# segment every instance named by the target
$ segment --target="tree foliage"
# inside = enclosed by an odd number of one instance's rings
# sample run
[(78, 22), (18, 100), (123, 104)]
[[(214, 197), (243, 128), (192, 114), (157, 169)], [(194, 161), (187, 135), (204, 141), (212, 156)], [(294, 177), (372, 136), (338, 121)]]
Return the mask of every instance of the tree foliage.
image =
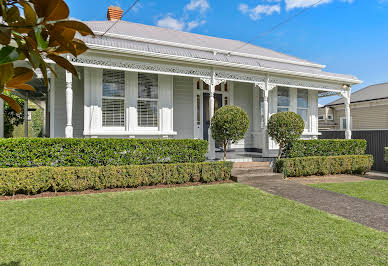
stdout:
[[(14, 129), (18, 126), (24, 123), (24, 114), (20, 112), (16, 112), (6, 101), (4, 104), (4, 136), (5, 138), (9, 138), (13, 137)], [(24, 100), (8, 92), (4, 92), (7, 96), (11, 98), (16, 102), (17, 102), (20, 107), (23, 108), (24, 104)]]
[(304, 122), (301, 116), (293, 112), (282, 112), (274, 114), (270, 118), (268, 124), (268, 135), (278, 143), (279, 145), (278, 159), (280, 159), (281, 154), (284, 147), (288, 144), (300, 138), (304, 130)]
[[(48, 80), (47, 73), (49, 68), (56, 75), (54, 70), (50, 65), (47, 60), (51, 60), (61, 67), (67, 70), (78, 77), (78, 74), (74, 66), (62, 55), (67, 54), (71, 54), (76, 57), (86, 51), (87, 47), (82, 40), (75, 38), (77, 31), (81, 36), (94, 35), (90, 28), (82, 22), (69, 20), (69, 9), (66, 3), (62, 0), (0, 0), (0, 97), (12, 107), (15, 111), (20, 112), (22, 107), (11, 97), (3, 93), (6, 90), (18, 89), (31, 91), (35, 88), (25, 83), (32, 79), (34, 74), (33, 70), (40, 69), (47, 85)], [(28, 61), (28, 67), (15, 67), (15, 61)]]
[(212, 137), (218, 142), (222, 143), (224, 151), (224, 160), (226, 160), (226, 153), (227, 147), (229, 143), (234, 143), (244, 138), (249, 126), (250, 121), (248, 116), (246, 112), (239, 107), (235, 106), (224, 106), (216, 111), (211, 121), (211, 127)]

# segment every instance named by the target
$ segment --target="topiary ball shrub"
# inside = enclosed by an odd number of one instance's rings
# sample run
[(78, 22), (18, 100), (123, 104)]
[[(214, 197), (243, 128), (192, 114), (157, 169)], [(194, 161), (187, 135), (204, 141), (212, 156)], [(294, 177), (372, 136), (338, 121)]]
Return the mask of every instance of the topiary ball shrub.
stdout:
[(212, 136), (217, 142), (221, 142), (223, 146), (224, 154), (224, 160), (226, 160), (226, 151), (228, 143), (234, 143), (244, 138), (249, 126), (250, 121), (248, 115), (244, 110), (239, 107), (235, 106), (224, 106), (216, 111), (211, 121), (211, 128)]
[(301, 116), (293, 112), (282, 112), (274, 114), (270, 118), (268, 124), (268, 135), (278, 143), (279, 145), (278, 159), (280, 159), (283, 148), (290, 143), (300, 138), (304, 130), (305, 125), (303, 120)]

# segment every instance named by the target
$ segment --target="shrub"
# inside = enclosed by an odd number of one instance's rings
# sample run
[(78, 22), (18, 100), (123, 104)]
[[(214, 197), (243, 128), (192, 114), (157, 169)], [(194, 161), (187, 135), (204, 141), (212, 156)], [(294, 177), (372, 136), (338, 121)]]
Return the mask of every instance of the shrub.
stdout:
[(343, 174), (364, 174), (370, 170), (373, 164), (373, 155), (343, 155), (341, 156), (317, 156), (307, 157), (287, 158), (277, 159), (275, 167), (277, 172), (283, 173), (285, 177), (294, 177), (316, 175)]
[[(13, 137), (14, 132), (15, 128), (24, 123), (24, 113), (22, 112), (16, 112), (8, 103), (4, 101), (4, 136), (5, 138), (9, 138)], [(9, 97), (13, 99), (18, 103), (22, 110), (23, 110), (24, 106), (24, 100), (17, 96), (16, 96), (9, 92), (5, 91), (4, 94)]]
[(354, 139), (345, 140), (343, 139), (323, 139), (319, 140), (297, 140), (289, 144), (285, 149), (282, 155), (287, 158), (303, 157), (310, 156), (328, 156), (351, 155), (361, 155), (365, 154), (367, 146), (366, 140)]
[(388, 164), (388, 147), (386, 147), (384, 148), (385, 152), (385, 157), (384, 155), (385, 162), (387, 162)]
[(0, 169), (0, 195), (31, 194), (41, 193), (47, 191), (52, 191), (56, 192), (63, 191), (81, 191), (89, 189), (99, 190), (109, 188), (124, 188), (164, 184), (180, 184), (188, 182), (202, 182), (206, 183), (216, 181), (229, 180), (231, 176), (232, 162), (205, 162), (203, 163), (156, 164), (144, 165), (110, 166), (88, 167), (46, 167), (24, 168), (16, 168)]
[(0, 168), (9, 167), (26, 167), (49, 166), (86, 166), (117, 165), (167, 163), (204, 162), (207, 151), (207, 141), (201, 140), (141, 139), (61, 139), (21, 138), (19, 139), (0, 139)]
[(301, 116), (293, 112), (282, 112), (274, 114), (270, 118), (268, 124), (268, 135), (278, 143), (279, 145), (278, 159), (280, 158), (283, 148), (290, 143), (300, 138), (304, 130), (305, 125), (303, 120)]
[(244, 110), (239, 107), (235, 106), (224, 106), (216, 111), (211, 121), (211, 127), (212, 137), (218, 142), (222, 143), (224, 151), (224, 160), (226, 160), (227, 144), (234, 143), (244, 138), (247, 131), (250, 123), (249, 118), (247, 114)]

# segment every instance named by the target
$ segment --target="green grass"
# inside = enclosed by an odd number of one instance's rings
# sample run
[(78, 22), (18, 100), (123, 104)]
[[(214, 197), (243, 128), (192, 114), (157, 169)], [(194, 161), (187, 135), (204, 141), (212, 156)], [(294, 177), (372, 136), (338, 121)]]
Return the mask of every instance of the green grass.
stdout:
[(103, 264), (270, 264), (349, 265), (382, 265), (388, 262), (388, 234), (352, 222), (279, 197), (273, 196), (254, 188), (238, 184), (223, 184), (193, 187), (99, 194), (0, 202), (0, 263), (18, 262), (22, 264), (86, 264), (90, 265)]
[(376, 202), (383, 204), (388, 205), (388, 180), (373, 180), (375, 181), (355, 182), (336, 183), (332, 183), (312, 184), (311, 186), (340, 193), (349, 195), (355, 197)]

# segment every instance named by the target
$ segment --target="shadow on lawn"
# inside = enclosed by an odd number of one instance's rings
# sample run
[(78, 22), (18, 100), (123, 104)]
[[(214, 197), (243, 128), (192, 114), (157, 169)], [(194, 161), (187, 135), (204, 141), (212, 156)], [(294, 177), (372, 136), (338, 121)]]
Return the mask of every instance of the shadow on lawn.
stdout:
[(21, 261), (13, 261), (6, 263), (0, 262), (0, 266), (19, 266), (21, 265)]

